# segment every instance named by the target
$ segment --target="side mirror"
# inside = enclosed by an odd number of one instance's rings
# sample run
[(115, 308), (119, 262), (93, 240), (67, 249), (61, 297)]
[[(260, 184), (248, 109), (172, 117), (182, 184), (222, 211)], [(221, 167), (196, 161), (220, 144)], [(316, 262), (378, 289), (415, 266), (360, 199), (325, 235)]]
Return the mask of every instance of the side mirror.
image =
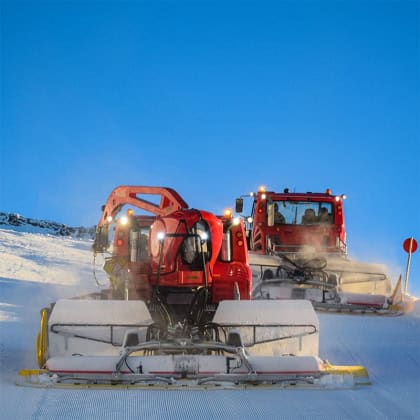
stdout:
[(242, 213), (243, 209), (243, 198), (237, 198), (236, 201), (235, 205), (235, 209), (236, 213)]

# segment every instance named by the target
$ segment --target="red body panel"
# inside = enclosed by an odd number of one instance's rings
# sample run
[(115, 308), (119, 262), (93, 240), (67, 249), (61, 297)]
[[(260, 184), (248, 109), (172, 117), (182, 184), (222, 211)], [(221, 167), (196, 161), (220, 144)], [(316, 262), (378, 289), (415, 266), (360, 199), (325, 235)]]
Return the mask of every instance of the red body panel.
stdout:
[[(192, 210), (185, 210), (176, 212), (163, 218), (159, 218), (152, 226), (150, 240), (152, 274), (151, 275), (151, 284), (169, 287), (180, 287), (193, 288), (199, 286), (203, 286), (207, 283), (211, 292), (212, 304), (225, 299), (232, 299), (234, 295), (234, 288), (236, 282), (242, 299), (250, 299), (252, 275), (248, 263), (247, 249), (245, 242), (245, 232), (242, 224), (230, 227), (231, 245), (231, 257), (229, 261), (222, 261), (221, 254), (223, 243), (224, 221), (212, 214), (204, 211)], [(170, 234), (187, 234), (187, 230), (191, 231), (196, 224), (201, 221), (207, 224), (209, 239), (207, 243), (209, 255), (205, 265), (205, 271), (200, 267), (194, 267), (195, 263), (190, 265), (183, 260), (181, 248), (186, 237), (181, 236), (171, 237)], [(159, 232), (169, 233), (163, 244), (159, 243), (157, 236)], [(160, 255), (158, 251), (160, 246), (163, 246), (162, 259), (159, 272), (159, 263)]]

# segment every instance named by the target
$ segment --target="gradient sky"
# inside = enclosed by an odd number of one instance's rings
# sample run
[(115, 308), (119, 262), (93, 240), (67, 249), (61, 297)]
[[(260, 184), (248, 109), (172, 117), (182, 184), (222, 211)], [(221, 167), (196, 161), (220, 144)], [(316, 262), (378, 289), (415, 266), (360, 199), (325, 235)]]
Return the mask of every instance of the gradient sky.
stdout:
[[(346, 209), (349, 253), (359, 259), (387, 262), (394, 274), (405, 270), (406, 255), (401, 248), (402, 240), (412, 235), (420, 241), (419, 195), (420, 109), (419, 1), (298, 1), (15, 1), (1, 0), (1, 89), (0, 210), (75, 225), (93, 225), (100, 217), (100, 206), (114, 187), (122, 184), (168, 186), (177, 190), (191, 206), (219, 213), (227, 206), (233, 206), (235, 197), (265, 184), (270, 190), (321, 191), (330, 187), (334, 193), (347, 193)], [(420, 252), (412, 257), (413, 289), (420, 292)]]

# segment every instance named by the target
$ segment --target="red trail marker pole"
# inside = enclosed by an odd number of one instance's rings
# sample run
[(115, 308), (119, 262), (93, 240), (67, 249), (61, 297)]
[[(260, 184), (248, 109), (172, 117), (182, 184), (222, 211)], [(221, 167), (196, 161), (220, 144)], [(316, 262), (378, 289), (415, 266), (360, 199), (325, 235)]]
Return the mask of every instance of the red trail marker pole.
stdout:
[(410, 237), (405, 240), (403, 244), (403, 248), (408, 254), (405, 279), (404, 288), (404, 295), (407, 295), (409, 274), (411, 262), (411, 256), (417, 249), (418, 245), (416, 240), (412, 237)]

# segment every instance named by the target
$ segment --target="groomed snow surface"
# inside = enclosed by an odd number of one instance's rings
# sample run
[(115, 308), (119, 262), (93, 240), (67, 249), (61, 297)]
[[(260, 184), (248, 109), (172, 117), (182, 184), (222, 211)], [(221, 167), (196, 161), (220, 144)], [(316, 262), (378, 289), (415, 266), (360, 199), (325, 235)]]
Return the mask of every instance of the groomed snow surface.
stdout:
[[(87, 241), (0, 229), (0, 419), (142, 419), (265, 419), (420, 419), (420, 301), (417, 301), (412, 314), (398, 317), (320, 314), (320, 356), (334, 364), (362, 364), (368, 369), (373, 385), (352, 389), (330, 390), (278, 389), (185, 391), (147, 390), (87, 390), (40, 389), (15, 386), (18, 370), (25, 368), (36, 368), (35, 355), (35, 339), (38, 329), (40, 309), (59, 298), (70, 297), (97, 290), (92, 268), (91, 243)], [(105, 281), (98, 264), (98, 281)]]

